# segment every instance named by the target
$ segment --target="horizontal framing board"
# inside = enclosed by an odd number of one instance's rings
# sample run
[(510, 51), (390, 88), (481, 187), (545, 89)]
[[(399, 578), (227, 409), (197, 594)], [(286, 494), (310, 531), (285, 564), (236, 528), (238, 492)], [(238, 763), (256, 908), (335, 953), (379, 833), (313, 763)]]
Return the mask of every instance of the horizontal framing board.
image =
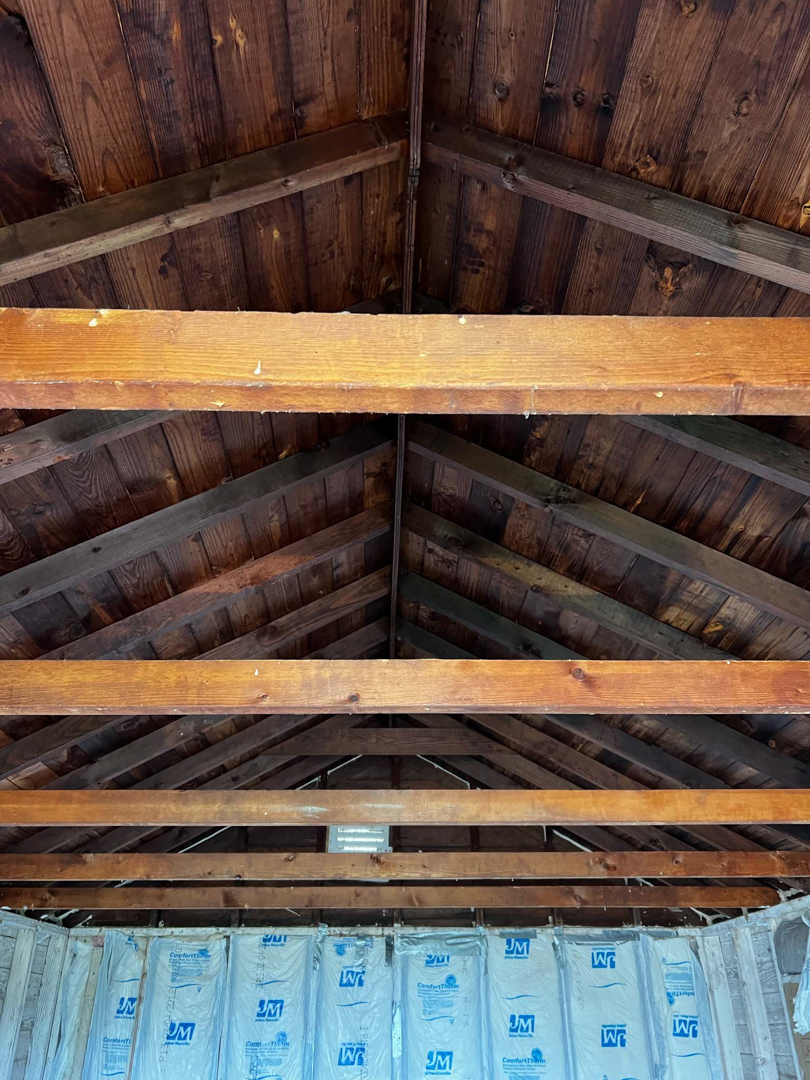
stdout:
[(361, 854), (294, 852), (271, 852), (157, 854), (153, 853), (23, 855), (0, 855), (0, 881), (179, 881), (200, 880), (251, 881), (408, 880), (568, 878), (655, 878), (810, 877), (810, 852), (782, 851), (712, 852), (686, 851), (568, 852), (405, 852)]
[(633, 713), (802, 713), (810, 710), (810, 663), (799, 661), (681, 661), (427, 660), (314, 660), (62, 661), (56, 679), (51, 661), (0, 661), (0, 715), (85, 714), (264, 714), (272, 712), (413, 713), (437, 711), (451, 713), (568, 712), (592, 714)]
[(8, 283), (182, 229), (395, 161), (407, 151), (407, 126), (404, 112), (358, 121), (180, 175), (0, 228), (0, 285)]
[(365, 910), (413, 908), (436, 909), (480, 908), (671, 908), (689, 907), (723, 909), (765, 907), (779, 902), (779, 893), (766, 887), (748, 886), (723, 887), (701, 886), (491, 886), (362, 886), (242, 887), (57, 889), (0, 889), (0, 905), (13, 909), (100, 910), (125, 909), (149, 910), (274, 909), (361, 909)]
[(810, 319), (551, 316), (533, 319), (510, 316), (380, 315), (250, 312), (109, 311), (0, 309), (0, 397), (9, 408), (120, 408), (123, 401), (133, 408), (274, 411), (441, 413), (599, 413), (810, 414)]
[(408, 448), (434, 462), (457, 469), (467, 476), (531, 506), (550, 511), (557, 518), (694, 579), (707, 582), (793, 624), (810, 630), (810, 592), (800, 587), (597, 497), (417, 419), (408, 428)]
[(602, 791), (598, 790), (458, 790), (326, 790), (273, 792), (243, 791), (55, 791), (43, 789), (28, 791), (0, 791), (0, 825), (26, 827), (53, 826), (190, 826), (353, 825), (556, 825), (579, 824), (620, 825), (810, 823), (810, 791), (771, 789)]
[(810, 238), (666, 190), (469, 125), (430, 115), (425, 121), (422, 153), (427, 161), (563, 209), (642, 236), (803, 292), (810, 292)]

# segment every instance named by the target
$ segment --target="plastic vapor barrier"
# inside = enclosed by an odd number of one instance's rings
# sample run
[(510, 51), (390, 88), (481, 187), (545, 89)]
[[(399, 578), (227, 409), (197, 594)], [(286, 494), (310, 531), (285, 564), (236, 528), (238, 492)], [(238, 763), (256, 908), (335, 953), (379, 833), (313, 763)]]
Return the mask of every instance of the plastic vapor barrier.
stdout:
[(574, 1074), (577, 1080), (627, 1080), (653, 1080), (653, 1066), (648, 1025), (650, 1011), (642, 995), (637, 942), (630, 940), (576, 940), (564, 939), (566, 994), (569, 1010)]
[(397, 956), (401, 967), (402, 1033), (401, 1080), (431, 1080), (435, 1077), (448, 1077), (454, 1080), (481, 1080), (487, 1060), (482, 1002), (486, 942), (483, 934), (467, 932), (402, 936), (396, 940)]
[(221, 1014), (225, 969), (225, 940), (219, 934), (204, 938), (157, 938), (152, 941), (149, 951), (145, 997), (138, 1030), (132, 1074), (133, 1080), (211, 1080), (216, 1077), (221, 1026)]
[(77, 1047), (80, 1011), (83, 1003), (84, 992), (89, 976), (93, 949), (89, 943), (73, 939), (69, 944), (59, 1001), (57, 1009), (58, 1041), (56, 1051), (46, 1072), (45, 1080), (68, 1080), (72, 1076), (74, 1059)]
[(689, 942), (681, 938), (652, 940), (650, 944), (650, 970), (653, 993), (659, 1012), (659, 1022), (665, 1045), (666, 1075), (669, 1080), (709, 1080), (722, 1074), (713, 1036), (708, 998), (702, 972)]
[(565, 1075), (566, 1066), (561, 993), (554, 945), (550, 934), (531, 931), (514, 931), (488, 935), (489, 1036), (491, 1051), (491, 1069), (493, 1080), (554, 1080)]
[(303, 1080), (308, 1073), (310, 1053), (307, 1043), (310, 989), (312, 982), (314, 935), (268, 932), (234, 937), (231, 944), (224, 1024), (224, 1034), (219, 1076), (224, 1080)]
[(323, 943), (318, 985), (315, 1049), (315, 1076), (323, 1080), (390, 1080), (392, 1073), (392, 1041), (394, 985), (391, 950), (388, 946), (389, 939), (379, 936), (338, 936), (328, 935)]
[(81, 1080), (99, 1080), (103, 1077), (125, 1077), (128, 1071), (132, 1050), (136, 1018), (141, 1000), (141, 989), (145, 956), (143, 947), (133, 938), (115, 931), (108, 931), (105, 936), (102, 961), (98, 979), (89, 1036)]

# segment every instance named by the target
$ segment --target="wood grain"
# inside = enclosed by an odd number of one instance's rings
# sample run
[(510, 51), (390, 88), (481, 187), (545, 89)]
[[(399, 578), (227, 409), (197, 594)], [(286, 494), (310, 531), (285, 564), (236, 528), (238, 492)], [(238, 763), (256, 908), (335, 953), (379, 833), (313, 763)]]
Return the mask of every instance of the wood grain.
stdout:
[(810, 413), (810, 319), (703, 319), (554, 317), (514, 320), (507, 316), (473, 316), (314, 314), (255, 312), (100, 311), (89, 317), (87, 312), (7, 309), (0, 311), (0, 393), (9, 407), (120, 408), (123, 400), (133, 408), (323, 411), (470, 412), (570, 412), (767, 414)]
[(328, 854), (299, 851), (271, 852), (161, 854), (157, 853), (20, 855), (0, 855), (0, 880), (30, 882), (59, 880), (65, 882), (90, 881), (327, 881), (376, 880), (563, 879), (755, 877), (810, 877), (810, 852), (712, 852), (684, 851), (583, 852), (523, 851), (460, 852), (456, 851), (398, 852), (367, 854)]
[(488, 712), (681, 713), (710, 712), (801, 713), (810, 710), (810, 665), (801, 661), (743, 661), (724, 663), (708, 661), (402, 660), (337, 662), (272, 660), (188, 661), (65, 661), (60, 664), (58, 681), (49, 661), (0, 661), (0, 715), (143, 713), (153, 715), (232, 712), (241, 714), (324, 711), (348, 713)]
[(443, 909), (470, 908), (672, 908), (687, 907), (729, 909), (765, 907), (779, 902), (779, 892), (765, 887), (655, 886), (364, 886), (221, 887), (157, 888), (0, 889), (0, 905), (13, 909), (89, 910), (288, 909), (347, 909), (370, 910), (401, 908)]
[(372, 790), (361, 793), (349, 790), (264, 792), (168, 791), (41, 791), (0, 791), (0, 824), (27, 827), (52, 826), (244, 826), (352, 824), (415, 825), (501, 825), (582, 824), (621, 825), (810, 823), (810, 792), (779, 789), (728, 790), (541, 791), (520, 789), (508, 791), (454, 790)]
[(810, 292), (810, 238), (704, 203), (614, 172), (610, 172), (471, 125), (461, 125), (437, 116), (427, 117), (423, 137), (425, 159), (446, 169), (456, 169), (471, 177), (652, 240), (678, 247), (716, 262), (804, 292)]
[(404, 113), (355, 122), (288, 143), (114, 194), (0, 228), (0, 284), (6, 284), (211, 220), (393, 162), (404, 154), (407, 145)]

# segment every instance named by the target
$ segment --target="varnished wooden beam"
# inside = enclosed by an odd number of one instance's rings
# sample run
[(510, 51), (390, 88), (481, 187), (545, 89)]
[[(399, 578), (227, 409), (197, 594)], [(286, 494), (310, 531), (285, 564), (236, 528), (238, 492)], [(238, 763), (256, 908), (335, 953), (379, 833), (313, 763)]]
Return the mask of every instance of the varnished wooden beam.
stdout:
[(359, 121), (206, 167), (0, 228), (0, 286), (216, 218), (392, 162), (406, 153), (408, 143), (405, 114), (399, 113)]
[(77, 410), (56, 416), (0, 436), (0, 485), (19, 479), (37, 470), (71, 458), (81, 453), (94, 450), (115, 440), (146, 429), (171, 418), (171, 413), (150, 411), (111, 412)]
[(810, 319), (712, 319), (549, 316), (539, 319), (502, 316), (299, 314), (261, 312), (209, 312), (42, 310), (0, 309), (0, 399), (11, 408), (132, 408), (431, 413), (481, 413), (810, 414)]
[(0, 612), (8, 613), (55, 593), (81, 580), (94, 576), (164, 545), (256, 507), (351, 466), (393, 444), (393, 429), (384, 421), (376, 421), (336, 437), (326, 446), (304, 450), (207, 491), (196, 495), (6, 574), (0, 580)]
[(810, 791), (776, 789), (572, 791), (389, 790), (355, 791), (344, 790), (267, 792), (232, 791), (225, 794), (214, 791), (60, 791), (40, 790), (0, 791), (0, 825), (28, 827), (51, 826), (241, 826), (357, 824), (408, 825), (565, 825), (569, 824), (644, 825), (810, 823)]
[(733, 878), (810, 877), (810, 852), (780, 851), (714, 852), (688, 851), (583, 852), (444, 852), (405, 852), (362, 854), (329, 854), (294, 851), (275, 853), (251, 852), (235, 854), (209, 853), (161, 854), (153, 853), (23, 855), (0, 855), (0, 881), (38, 882), (59, 881), (315, 881), (524, 879)]
[(467, 476), (531, 506), (550, 511), (557, 518), (694, 579), (707, 582), (793, 624), (810, 630), (810, 592), (800, 587), (649, 520), (465, 440), (421, 420), (414, 420), (408, 427), (408, 447), (438, 464), (447, 465)]
[(271, 712), (399, 713), (442, 712), (496, 713), (523, 712), (629, 713), (712, 712), (802, 713), (810, 709), (810, 664), (802, 661), (742, 661), (723, 663), (708, 661), (601, 661), (477, 660), (394, 660), (320, 661), (312, 660), (206, 661), (63, 661), (56, 679), (51, 661), (0, 661), (0, 715), (35, 715), (65, 713), (106, 714), (136, 713), (155, 715), (222, 713), (263, 714)]
[(693, 908), (734, 909), (766, 907), (779, 902), (779, 893), (766, 887), (656, 886), (565, 885), (547, 886), (354, 886), (227, 887), (121, 888), (21, 888), (0, 890), (0, 906), (13, 909), (148, 910), (277, 909), (347, 909), (370, 910), (402, 908), (444, 909), (475, 908)]
[(810, 238), (660, 188), (469, 125), (433, 115), (426, 118), (423, 137), (423, 155), (428, 161), (528, 197), (686, 251), (794, 289), (810, 292)]

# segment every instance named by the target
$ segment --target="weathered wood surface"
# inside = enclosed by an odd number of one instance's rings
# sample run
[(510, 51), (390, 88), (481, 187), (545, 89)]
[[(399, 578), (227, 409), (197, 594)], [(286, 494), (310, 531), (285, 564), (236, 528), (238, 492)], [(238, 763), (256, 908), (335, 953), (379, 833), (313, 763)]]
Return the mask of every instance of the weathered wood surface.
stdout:
[(13, 909), (73, 910), (170, 909), (347, 909), (370, 910), (401, 908), (446, 909), (469, 908), (670, 908), (689, 907), (727, 909), (765, 907), (779, 902), (779, 893), (766, 887), (654, 886), (565, 885), (545, 886), (358, 886), (225, 887), (29, 889), (0, 889), (0, 905)]
[(63, 661), (56, 680), (50, 661), (0, 661), (0, 715), (143, 713), (153, 715), (232, 712), (246, 714), (323, 711), (353, 713), (481, 712), (684, 713), (717, 712), (802, 713), (810, 710), (810, 665), (801, 661), (741, 661), (725, 663), (710, 661), (633, 661), (477, 660), (404, 660), (318, 661), (314, 660), (150, 661)]
[(712, 852), (690, 851), (578, 852), (526, 851), (468, 852), (450, 851), (359, 854), (290, 852), (197, 853), (169, 854), (154, 853), (21, 855), (0, 855), (0, 881), (203, 881), (288, 881), (502, 879), (564, 879), (659, 878), (810, 877), (810, 852), (780, 851)]
[(483, 413), (567, 412), (767, 414), (810, 413), (810, 320), (549, 318), (519, 321), (501, 316), (298, 314), (259, 312), (4, 310), (0, 312), (0, 394), (9, 406), (33, 408), (120, 408), (124, 397), (128, 407), (158, 409)]
[(423, 135), (423, 152), (426, 160), (512, 192), (688, 252), (803, 292), (810, 292), (810, 238), (639, 181), (481, 128), (433, 115), (426, 118)]
[(462, 825), (619, 824), (810, 823), (810, 792), (783, 789), (723, 790), (540, 791), (534, 790), (491, 791), (419, 790), (351, 791), (220, 792), (212, 791), (40, 791), (0, 791), (0, 824), (24, 826), (241, 826), (353, 824), (414, 825)]

